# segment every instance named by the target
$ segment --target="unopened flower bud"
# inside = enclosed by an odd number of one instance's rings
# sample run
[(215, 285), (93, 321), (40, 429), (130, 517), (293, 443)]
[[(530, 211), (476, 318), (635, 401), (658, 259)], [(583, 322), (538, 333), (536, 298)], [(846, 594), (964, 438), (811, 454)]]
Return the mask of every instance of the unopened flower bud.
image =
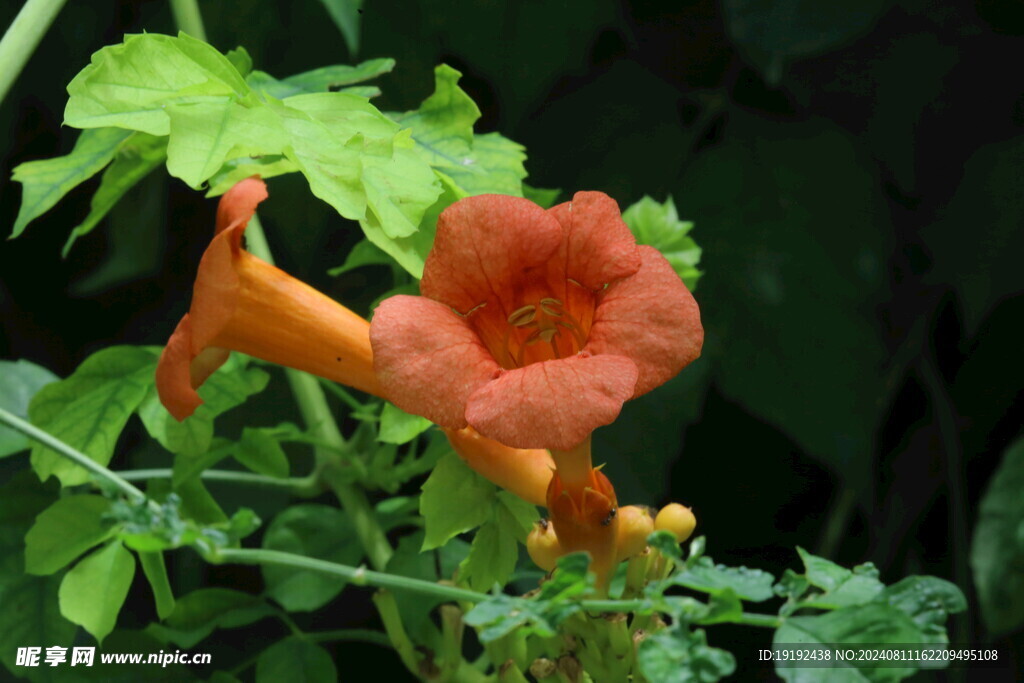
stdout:
[(671, 503), (661, 509), (655, 518), (654, 525), (655, 530), (667, 530), (673, 533), (679, 542), (683, 542), (690, 537), (696, 527), (696, 520), (690, 508), (677, 503)]
[(617, 559), (621, 561), (639, 554), (645, 549), (648, 536), (654, 531), (654, 520), (648, 508), (644, 506), (631, 505), (620, 507), (618, 511), (619, 526), (617, 532)]
[(527, 539), (526, 544), (529, 555), (536, 565), (546, 571), (551, 571), (555, 568), (557, 560), (564, 552), (555, 533), (554, 526), (545, 519), (540, 519), (534, 526)]
[(545, 658), (537, 658), (531, 665), (528, 672), (537, 679), (542, 680), (553, 678), (557, 672), (557, 665), (555, 661)]

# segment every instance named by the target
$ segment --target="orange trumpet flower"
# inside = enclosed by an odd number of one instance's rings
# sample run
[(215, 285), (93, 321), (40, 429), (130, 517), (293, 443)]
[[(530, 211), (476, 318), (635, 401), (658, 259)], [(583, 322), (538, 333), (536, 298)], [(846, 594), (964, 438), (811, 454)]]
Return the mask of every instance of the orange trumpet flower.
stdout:
[(192, 305), (172, 335), (160, 359), (156, 379), (161, 401), (179, 421), (190, 415), (202, 402), (195, 389), (226, 360), (229, 350), (236, 350), (261, 359), (316, 374), (379, 396), (380, 390), (372, 365), (368, 322), (332, 299), (244, 250), (240, 244), (246, 227), (258, 204), (268, 197), (265, 184), (255, 177), (239, 182), (220, 199), (215, 236), (201, 260), (194, 287)]
[(600, 192), (578, 192), (571, 201), (546, 211), (527, 199), (500, 195), (482, 195), (462, 199), (446, 209), (439, 218), (435, 243), (425, 263), (420, 296), (395, 296), (384, 301), (375, 313), (370, 332), (375, 366), (385, 395), (398, 406), (452, 430), (472, 426), (483, 435), (515, 448), (547, 448), (568, 451), (618, 416), (624, 401), (645, 393), (668, 380), (700, 355), (703, 338), (697, 303), (665, 258), (655, 248), (637, 245), (614, 200)]

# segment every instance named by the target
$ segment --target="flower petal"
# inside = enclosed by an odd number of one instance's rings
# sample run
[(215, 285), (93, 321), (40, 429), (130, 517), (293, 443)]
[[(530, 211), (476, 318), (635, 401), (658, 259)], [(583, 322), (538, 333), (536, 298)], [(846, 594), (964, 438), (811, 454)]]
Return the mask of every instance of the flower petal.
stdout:
[(557, 268), (565, 268), (560, 272), (552, 273), (553, 280), (570, 278), (594, 291), (601, 289), (604, 285), (635, 273), (640, 268), (640, 260), (635, 239), (628, 227), (623, 221), (617, 204), (614, 199), (601, 192), (577, 192), (571, 201), (551, 208), (548, 213), (560, 223), (565, 234), (563, 249), (560, 251)]
[(190, 317), (187, 313), (179, 322), (161, 354), (155, 374), (156, 387), (161, 401), (171, 415), (180, 421), (191, 415), (203, 402), (195, 390), (229, 358), (230, 350), (210, 346), (198, 355), (193, 355), (191, 348), (192, 329)]
[(579, 355), (573, 357), (536, 363), (505, 372), (470, 396), (466, 409), (466, 420), (482, 434), (514, 448), (543, 448), (567, 450), (581, 442), (597, 427), (611, 423), (619, 414), (623, 402), (632, 396), (637, 374), (636, 365), (626, 357), (613, 355), (593, 356)]
[(374, 368), (385, 397), (405, 411), (423, 416), (444, 427), (458, 430), (466, 426), (465, 409), (467, 398), (496, 375), (500, 368), (470, 326), (446, 305), (423, 297), (400, 295), (387, 299), (376, 309), (370, 329)]
[(259, 203), (266, 199), (268, 195), (265, 183), (258, 177), (254, 176), (243, 180), (237, 183), (223, 195), (218, 205), (215, 234), (218, 234), (230, 227), (240, 223), (244, 227), (254, 214)]
[(642, 265), (635, 275), (612, 283), (600, 297), (585, 350), (595, 354), (614, 354), (628, 357), (634, 361), (639, 371), (633, 397), (639, 396), (666, 382), (700, 355), (703, 341), (703, 330), (697, 303), (666, 259), (652, 246), (640, 246)]
[[(527, 199), (501, 195), (480, 195), (463, 199), (448, 207), (439, 217), (435, 243), (426, 261), (420, 287), (424, 296), (440, 301), (464, 314), (494, 297), (506, 308), (515, 304), (516, 286), (523, 282), (525, 271), (545, 264), (560, 246), (563, 237), (561, 227), (546, 211)], [(515, 309), (505, 310), (506, 316)]]

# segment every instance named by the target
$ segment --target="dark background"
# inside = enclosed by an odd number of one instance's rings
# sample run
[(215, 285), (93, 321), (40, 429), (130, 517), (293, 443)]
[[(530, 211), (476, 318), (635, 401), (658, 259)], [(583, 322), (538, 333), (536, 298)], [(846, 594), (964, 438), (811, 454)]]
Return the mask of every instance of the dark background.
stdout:
[[(887, 584), (912, 573), (933, 574), (959, 583), (971, 609), (950, 625), (954, 642), (990, 643), (1020, 653), (1022, 634), (989, 634), (980, 616), (967, 560), (979, 499), (1006, 446), (1022, 433), (1024, 373), (1020, 338), (1024, 309), (1024, 69), (1024, 15), (1007, 2), (695, 0), (674, 3), (538, 0), (516, 3), (365, 0), (360, 58), (394, 56), (399, 66), (382, 80), (381, 110), (412, 109), (433, 90), (432, 67), (443, 60), (465, 73), (461, 83), (484, 112), (476, 130), (497, 131), (528, 146), (528, 182), (535, 186), (606, 191), (626, 207), (646, 193), (661, 201), (671, 194), (704, 252), (697, 295), (708, 334), (704, 357), (670, 384), (627, 406), (619, 422), (598, 432), (595, 458), (605, 460), (622, 502), (692, 504), (715, 560), (769, 569), (799, 568), (795, 544), (849, 566), (874, 561)], [(160, 170), (133, 190), (105, 222), (61, 261), (59, 248), (70, 228), (85, 216), (95, 183), (86, 183), (14, 241), (0, 244), (0, 358), (27, 358), (66, 376), (91, 352), (115, 343), (162, 344), (187, 306), (194, 270), (211, 231), (215, 205)], [(60, 126), (67, 84), (94, 51), (135, 31), (173, 32), (167, 2), (69, 2), (1, 107), (0, 227), (14, 224), (21, 188), (6, 180), (17, 163), (69, 152), (77, 132)], [(325, 274), (358, 238), (358, 229), (312, 198), (299, 177), (274, 179), (263, 219), (280, 266), (361, 311), (385, 288), (384, 270), (362, 269), (335, 280)], [(201, 2), (210, 42), (223, 51), (244, 44), (259, 67), (279, 77), (352, 58), (319, 2)], [(752, 666), (754, 648), (767, 645), (771, 632), (712, 626), (709, 641), (736, 653), (741, 680), (769, 674)], [(187, 588), (210, 582), (259, 590), (259, 575), (242, 569), (202, 569), (195, 558), (176, 559), (174, 581)], [(374, 623), (365, 595), (348, 589), (329, 618), (342, 625)], [(395, 657), (360, 646), (334, 648), (340, 668), (371, 657), (379, 674), (401, 676)], [(225, 648), (244, 651), (280, 633), (255, 630), (244, 638), (219, 630)], [(126, 625), (151, 619), (150, 599), (136, 581)], [(274, 509), (284, 502), (215, 489), (229, 510), (235, 503)], [(284, 411), (270, 396), (283, 383), (278, 376), (256, 409)], [(129, 429), (123, 453), (139, 451), (139, 436)], [(7, 26), (17, 8), (3, 6), (0, 24)]]

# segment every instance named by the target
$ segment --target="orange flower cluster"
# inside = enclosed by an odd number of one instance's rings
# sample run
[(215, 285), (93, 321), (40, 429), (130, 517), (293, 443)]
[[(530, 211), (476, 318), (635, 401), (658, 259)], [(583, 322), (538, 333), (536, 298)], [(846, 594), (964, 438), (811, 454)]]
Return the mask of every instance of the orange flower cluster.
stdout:
[[(600, 192), (578, 192), (571, 201), (546, 211), (524, 199), (488, 194), (461, 200), (443, 211), (421, 284), (422, 297), (396, 296), (382, 302), (371, 323), (319, 292), (242, 249), (245, 226), (267, 194), (263, 181), (250, 177), (221, 197), (215, 236), (200, 263), (191, 306), (168, 341), (157, 370), (157, 387), (164, 405), (180, 421), (202, 404), (196, 390), (233, 350), (327, 378), (385, 398), (442, 426), (459, 456), (483, 476), (528, 501), (547, 506), (553, 527), (545, 533), (559, 552), (588, 551), (602, 584), (607, 582), (624, 546), (615, 491), (606, 476), (592, 466), (590, 436), (594, 429), (614, 421), (625, 402), (667, 381), (698, 356), (704, 339), (696, 302), (659, 251), (636, 244), (614, 201)], [(635, 536), (649, 529), (634, 519), (623, 527)]]

